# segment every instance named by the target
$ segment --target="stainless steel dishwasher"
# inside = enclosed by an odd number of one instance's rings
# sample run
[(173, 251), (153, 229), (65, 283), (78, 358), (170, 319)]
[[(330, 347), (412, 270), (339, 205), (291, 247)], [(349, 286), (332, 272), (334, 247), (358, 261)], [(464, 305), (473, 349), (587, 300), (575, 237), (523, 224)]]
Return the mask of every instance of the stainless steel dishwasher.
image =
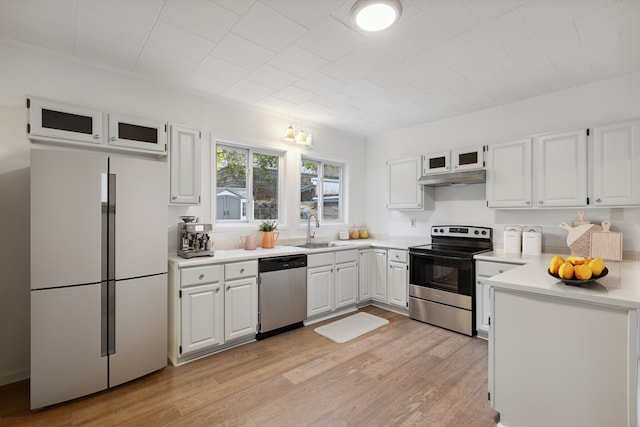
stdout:
[(307, 316), (307, 255), (298, 255), (265, 258), (259, 259), (259, 280), (258, 284), (259, 300), (259, 330), (257, 336), (258, 340), (302, 326)]

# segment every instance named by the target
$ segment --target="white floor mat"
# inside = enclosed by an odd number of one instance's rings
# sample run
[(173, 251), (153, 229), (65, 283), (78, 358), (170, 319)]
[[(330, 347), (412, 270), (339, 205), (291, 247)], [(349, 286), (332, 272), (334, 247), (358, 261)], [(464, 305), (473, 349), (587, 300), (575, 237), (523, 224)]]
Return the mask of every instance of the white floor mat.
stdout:
[(313, 331), (337, 343), (344, 343), (348, 341), (389, 323), (388, 320), (367, 313), (361, 312), (356, 314), (339, 320), (317, 328)]

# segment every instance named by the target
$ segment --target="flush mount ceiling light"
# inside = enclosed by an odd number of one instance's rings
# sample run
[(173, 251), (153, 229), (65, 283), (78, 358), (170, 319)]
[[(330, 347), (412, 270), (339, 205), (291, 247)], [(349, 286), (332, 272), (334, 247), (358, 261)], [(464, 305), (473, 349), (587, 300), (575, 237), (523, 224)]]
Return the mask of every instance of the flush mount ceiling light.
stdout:
[(357, 0), (351, 10), (351, 15), (353, 20), (358, 27), (363, 30), (373, 32), (385, 30), (397, 22), (400, 17), (402, 11), (402, 7), (399, 0)]

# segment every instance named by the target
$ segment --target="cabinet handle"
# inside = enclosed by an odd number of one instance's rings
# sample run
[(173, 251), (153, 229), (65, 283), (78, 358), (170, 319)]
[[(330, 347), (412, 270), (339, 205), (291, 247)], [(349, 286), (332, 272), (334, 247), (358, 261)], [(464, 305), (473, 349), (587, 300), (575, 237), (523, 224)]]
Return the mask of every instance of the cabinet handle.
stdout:
[(93, 139), (98, 140), (96, 139), (100, 139), (100, 135), (98, 134), (94, 134), (93, 137)]
[(204, 274), (200, 274), (199, 279), (200, 280), (201, 280), (206, 276)]
[(598, 203), (602, 202), (603, 201), (599, 198), (598, 197), (595, 201)]

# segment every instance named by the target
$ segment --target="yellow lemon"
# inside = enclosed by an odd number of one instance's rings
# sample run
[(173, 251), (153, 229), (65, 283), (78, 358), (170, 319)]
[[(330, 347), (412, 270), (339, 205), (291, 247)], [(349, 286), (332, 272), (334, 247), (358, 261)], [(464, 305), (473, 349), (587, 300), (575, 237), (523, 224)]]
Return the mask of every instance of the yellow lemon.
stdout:
[(591, 279), (592, 275), (592, 271), (590, 267), (586, 264), (580, 264), (582, 265), (577, 265), (574, 270), (575, 270), (575, 277), (580, 280), (587, 280)]
[(599, 276), (601, 274), (605, 267), (605, 265), (604, 261), (600, 258), (595, 258), (589, 262), (588, 266), (591, 270), (593, 275), (595, 276)]
[(563, 257), (559, 255), (555, 255), (551, 260), (549, 266), (549, 270), (551, 274), (558, 274), (558, 270), (559, 268), (565, 261)]
[(558, 271), (558, 276), (559, 274), (560, 278), (568, 280), (573, 279), (574, 275), (574, 266), (569, 262), (564, 262), (560, 267)]
[(571, 263), (573, 265), (580, 265), (585, 263), (586, 259), (583, 257), (576, 256), (570, 255), (572, 256), (567, 257), (566, 261)]

